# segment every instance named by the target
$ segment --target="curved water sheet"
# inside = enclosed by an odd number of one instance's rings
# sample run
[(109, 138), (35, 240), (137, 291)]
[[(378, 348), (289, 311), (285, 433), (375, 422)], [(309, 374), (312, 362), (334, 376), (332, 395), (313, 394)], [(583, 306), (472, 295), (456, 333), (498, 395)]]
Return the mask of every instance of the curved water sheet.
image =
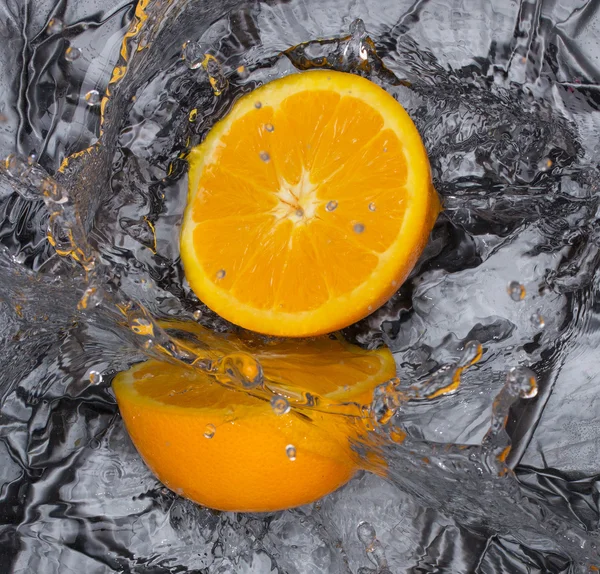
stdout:
[[(598, 424), (598, 137), (599, 13), (594, 2), (478, 2), (469, 8), (447, 0), (401, 1), (138, 2), (113, 2), (7, 3), (2, 4), (4, 105), (0, 110), (2, 156), (10, 156), (0, 176), (1, 301), (0, 564), (6, 572), (354, 572), (595, 572), (600, 564), (597, 547), (599, 447)], [(358, 72), (381, 84), (406, 107), (423, 135), (445, 210), (414, 273), (387, 305), (343, 334), (365, 348), (388, 344), (396, 358), (399, 380), (384, 386), (363, 417), (373, 432), (356, 452), (384, 454), (387, 480), (368, 472), (317, 504), (267, 516), (214, 513), (180, 498), (157, 483), (139, 459), (124, 430), (108, 385), (114, 373), (148, 354), (213, 370), (224, 384), (238, 384), (248, 392), (264, 392), (261, 382), (221, 376), (220, 369), (159, 329), (155, 319), (186, 318), (222, 332), (232, 328), (195, 299), (183, 277), (176, 243), (186, 194), (185, 153), (241, 95), (270, 79), (316, 66)]]

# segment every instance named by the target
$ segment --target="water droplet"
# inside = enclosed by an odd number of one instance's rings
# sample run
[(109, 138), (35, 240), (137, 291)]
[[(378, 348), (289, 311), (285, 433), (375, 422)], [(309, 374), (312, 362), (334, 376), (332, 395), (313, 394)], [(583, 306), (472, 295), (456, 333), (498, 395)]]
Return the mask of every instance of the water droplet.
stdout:
[(517, 281), (511, 281), (507, 287), (507, 291), (512, 300), (517, 302), (523, 300), (526, 295), (526, 290), (524, 286)]
[(208, 423), (205, 428), (204, 437), (208, 439), (212, 439), (215, 435), (216, 431), (216, 427), (211, 423)]
[(49, 22), (47, 28), (47, 33), (50, 34), (60, 34), (64, 29), (64, 25), (62, 21), (58, 18), (52, 18)]
[(265, 151), (261, 151), (259, 155), (260, 159), (264, 162), (269, 162), (270, 160), (270, 155)]
[(256, 109), (260, 109), (262, 107), (262, 103), (260, 101), (256, 101), (258, 102), (255, 102), (254, 106)]
[(81, 50), (82, 49), (71, 46), (65, 50), (65, 60), (68, 62), (73, 62), (81, 57)]
[(304, 210), (302, 208), (298, 208), (295, 212), (296, 216), (300, 218), (304, 216)]
[(512, 367), (507, 376), (507, 383), (513, 392), (523, 398), (532, 398), (536, 396), (538, 391), (537, 380), (536, 374), (530, 369), (526, 367)]
[(295, 461), (296, 459), (296, 450), (295, 446), (291, 445), (287, 445), (286, 448), (286, 454), (290, 461)]
[(183, 60), (184, 59), (185, 63), (188, 68), (193, 70), (197, 69), (201, 66), (204, 59), (204, 52), (202, 48), (198, 43), (192, 41), (188, 41), (183, 44), (182, 55)]
[(276, 415), (280, 416), (289, 413), (291, 408), (289, 403), (285, 397), (274, 395), (270, 402), (272, 408)]
[(358, 525), (357, 530), (357, 535), (359, 539), (363, 544), (368, 545), (372, 543), (376, 538), (376, 532), (373, 526), (369, 522), (363, 521)]
[(102, 382), (103, 378), (101, 374), (97, 371), (93, 370), (89, 372), (89, 381), (93, 384), (99, 384)]
[(7, 171), (10, 176), (16, 179), (20, 179), (22, 176), (27, 166), (25, 164), (20, 157), (13, 153), (8, 156), (4, 161), (5, 167)]
[(338, 206), (338, 202), (334, 200), (330, 200), (326, 205), (326, 210), (330, 212), (334, 211)]
[(69, 47), (65, 52), (65, 60), (69, 62), (73, 62), (80, 58), (82, 54), (82, 52), (80, 48), (74, 47)]
[(353, 231), (356, 233), (360, 233), (364, 232), (365, 228), (365, 226), (361, 223), (355, 223), (353, 226)]
[(373, 202), (372, 202), (368, 205), (368, 209), (373, 212), (377, 211), (376, 210), (376, 204)]
[(97, 105), (100, 101), (101, 97), (99, 91), (94, 89), (92, 90), (91, 90), (85, 94), (85, 99), (88, 106), (93, 106)]
[(351, 35), (360, 37), (366, 34), (366, 30), (365, 25), (362, 19), (358, 18), (350, 24), (349, 29)]
[(199, 310), (197, 310), (193, 312), (193, 316), (196, 321), (200, 321), (201, 320), (203, 315), (202, 311), (198, 309)]
[(274, 131), (274, 127), (273, 124), (267, 123), (265, 126), (265, 130), (270, 133), (272, 133)]
[(539, 329), (544, 329), (546, 324), (544, 317), (538, 312), (536, 312), (532, 314), (530, 319), (533, 326)]
[(223, 279), (226, 275), (226, 271), (223, 269), (221, 269), (217, 271), (216, 276), (217, 279)]

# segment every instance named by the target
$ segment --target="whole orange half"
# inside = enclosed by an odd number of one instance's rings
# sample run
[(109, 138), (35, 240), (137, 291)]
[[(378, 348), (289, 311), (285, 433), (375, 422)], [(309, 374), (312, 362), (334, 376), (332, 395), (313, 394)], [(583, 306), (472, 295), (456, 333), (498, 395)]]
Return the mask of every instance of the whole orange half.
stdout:
[(383, 89), (363, 77), (334, 71), (310, 71), (275, 80), (242, 97), (189, 155), (189, 194), (181, 235), (181, 255), (187, 279), (199, 298), (222, 317), (242, 327), (266, 334), (295, 337), (318, 335), (348, 326), (384, 304), (407, 277), (425, 245), (441, 206), (432, 186), (428, 158), (417, 129), (403, 107)]
[[(193, 335), (212, 361), (230, 353), (249, 353), (263, 366), (266, 384), (280, 389), (281, 395), (272, 395), (281, 401), (285, 395), (291, 400), (276, 409), (269, 400), (226, 387), (202, 370), (150, 360), (116, 376), (113, 387), (124, 422), (137, 449), (154, 474), (167, 486), (182, 495), (208, 507), (230, 511), (269, 511), (293, 507), (317, 500), (347, 482), (362, 465), (352, 446), (366, 431), (359, 416), (360, 406), (370, 404), (375, 387), (395, 376), (395, 363), (389, 350), (366, 351), (342, 341), (323, 338), (306, 341), (288, 340), (280, 343), (251, 345), (233, 336), (221, 336), (193, 324), (176, 324), (177, 328)], [(324, 409), (295, 409), (291, 397), (304, 396), (310, 392)]]

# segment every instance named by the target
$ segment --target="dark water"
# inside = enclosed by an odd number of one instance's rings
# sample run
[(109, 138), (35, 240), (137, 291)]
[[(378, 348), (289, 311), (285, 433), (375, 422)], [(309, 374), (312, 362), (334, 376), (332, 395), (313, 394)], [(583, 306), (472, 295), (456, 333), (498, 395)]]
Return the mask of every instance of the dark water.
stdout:
[[(134, 3), (3, 2), (0, 25), (4, 39), (0, 139), (3, 155), (18, 154), (0, 176), (0, 314), (2, 353), (0, 425), (0, 570), (4, 572), (352, 572), (589, 572), (598, 565), (598, 477), (600, 473), (598, 320), (599, 202), (598, 4), (593, 2), (506, 2), (390, 1), (170, 2)], [(415, 399), (446, 385), (479, 343), (483, 358), (463, 372), (460, 388), (450, 395), (401, 403), (391, 421), (376, 427), (370, 447), (383, 450), (391, 468), (389, 483), (368, 473), (316, 504), (267, 516), (214, 513), (171, 494), (149, 474), (127, 437), (107, 383), (114, 373), (140, 358), (145, 342), (128, 328), (154, 318), (189, 318), (221, 331), (231, 328), (196, 299), (184, 278), (176, 246), (187, 184), (183, 155), (239, 97), (265, 81), (314, 66), (355, 71), (381, 84), (405, 106), (422, 133), (445, 210), (413, 275), (385, 307), (343, 333), (350, 340), (371, 348), (384, 343), (394, 351), (402, 393)], [(50, 229), (60, 251), (71, 250), (64, 227), (74, 228), (88, 271), (47, 242), (48, 211), (60, 213)], [(513, 446), (505, 464), (496, 458), (508, 443), (502, 427), (506, 413)], [(525, 400), (530, 371), (537, 375), (537, 396)], [(391, 426), (410, 435), (401, 445), (389, 441)], [(114, 314), (114, 301), (132, 303), (127, 316)], [(44, 182), (59, 186), (51, 199), (42, 200)], [(385, 413), (385, 396), (373, 405), (374, 415)]]

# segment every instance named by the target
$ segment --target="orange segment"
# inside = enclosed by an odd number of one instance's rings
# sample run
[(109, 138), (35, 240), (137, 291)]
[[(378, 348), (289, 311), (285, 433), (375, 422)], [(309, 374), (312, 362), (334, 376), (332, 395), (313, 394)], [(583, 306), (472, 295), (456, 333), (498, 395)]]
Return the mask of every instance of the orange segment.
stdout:
[(315, 157), (310, 170), (311, 182), (320, 183), (325, 181), (358, 151), (367, 146), (370, 141), (383, 127), (384, 121), (380, 113), (371, 105), (349, 95), (344, 95), (340, 100), (335, 110), (331, 110), (331, 119), (324, 127), (319, 138), (319, 142), (315, 152)]
[[(135, 445), (147, 464), (162, 482), (180, 494), (209, 507), (230, 511), (273, 511), (312, 502), (339, 487), (352, 477), (361, 464), (350, 445), (363, 431), (358, 418), (310, 410), (277, 415), (268, 402), (245, 393), (223, 387), (204, 372), (150, 360), (118, 375), (112, 383), (123, 419)], [(267, 384), (285, 386), (288, 392), (310, 392), (334, 403), (355, 402), (360, 405), (371, 403), (374, 387), (395, 376), (395, 365), (390, 350), (366, 351), (341, 341), (324, 338), (308, 341), (292, 341), (252, 346), (236, 338), (217, 335), (197, 325), (175, 324), (178, 328), (193, 334), (212, 360), (234, 351), (251, 353), (261, 362)], [(286, 451), (291, 444), (295, 450), (295, 460), (291, 460)]]
[(265, 194), (258, 190), (247, 180), (232, 173), (213, 165), (205, 171), (199, 185), (197, 199), (193, 207), (192, 218), (197, 222), (214, 219), (223, 219), (238, 216), (265, 214), (276, 206), (278, 202), (274, 195)]
[(405, 280), (424, 247), (441, 205), (432, 186), (427, 155), (417, 130), (402, 106), (381, 88), (364, 78), (339, 72), (311, 71), (274, 81), (241, 98), (226, 117), (215, 125), (203, 143), (191, 151), (188, 201), (181, 233), (181, 256), (189, 284), (201, 300), (223, 317), (250, 330), (281, 336), (313, 336), (342, 328), (364, 317), (385, 302)]

